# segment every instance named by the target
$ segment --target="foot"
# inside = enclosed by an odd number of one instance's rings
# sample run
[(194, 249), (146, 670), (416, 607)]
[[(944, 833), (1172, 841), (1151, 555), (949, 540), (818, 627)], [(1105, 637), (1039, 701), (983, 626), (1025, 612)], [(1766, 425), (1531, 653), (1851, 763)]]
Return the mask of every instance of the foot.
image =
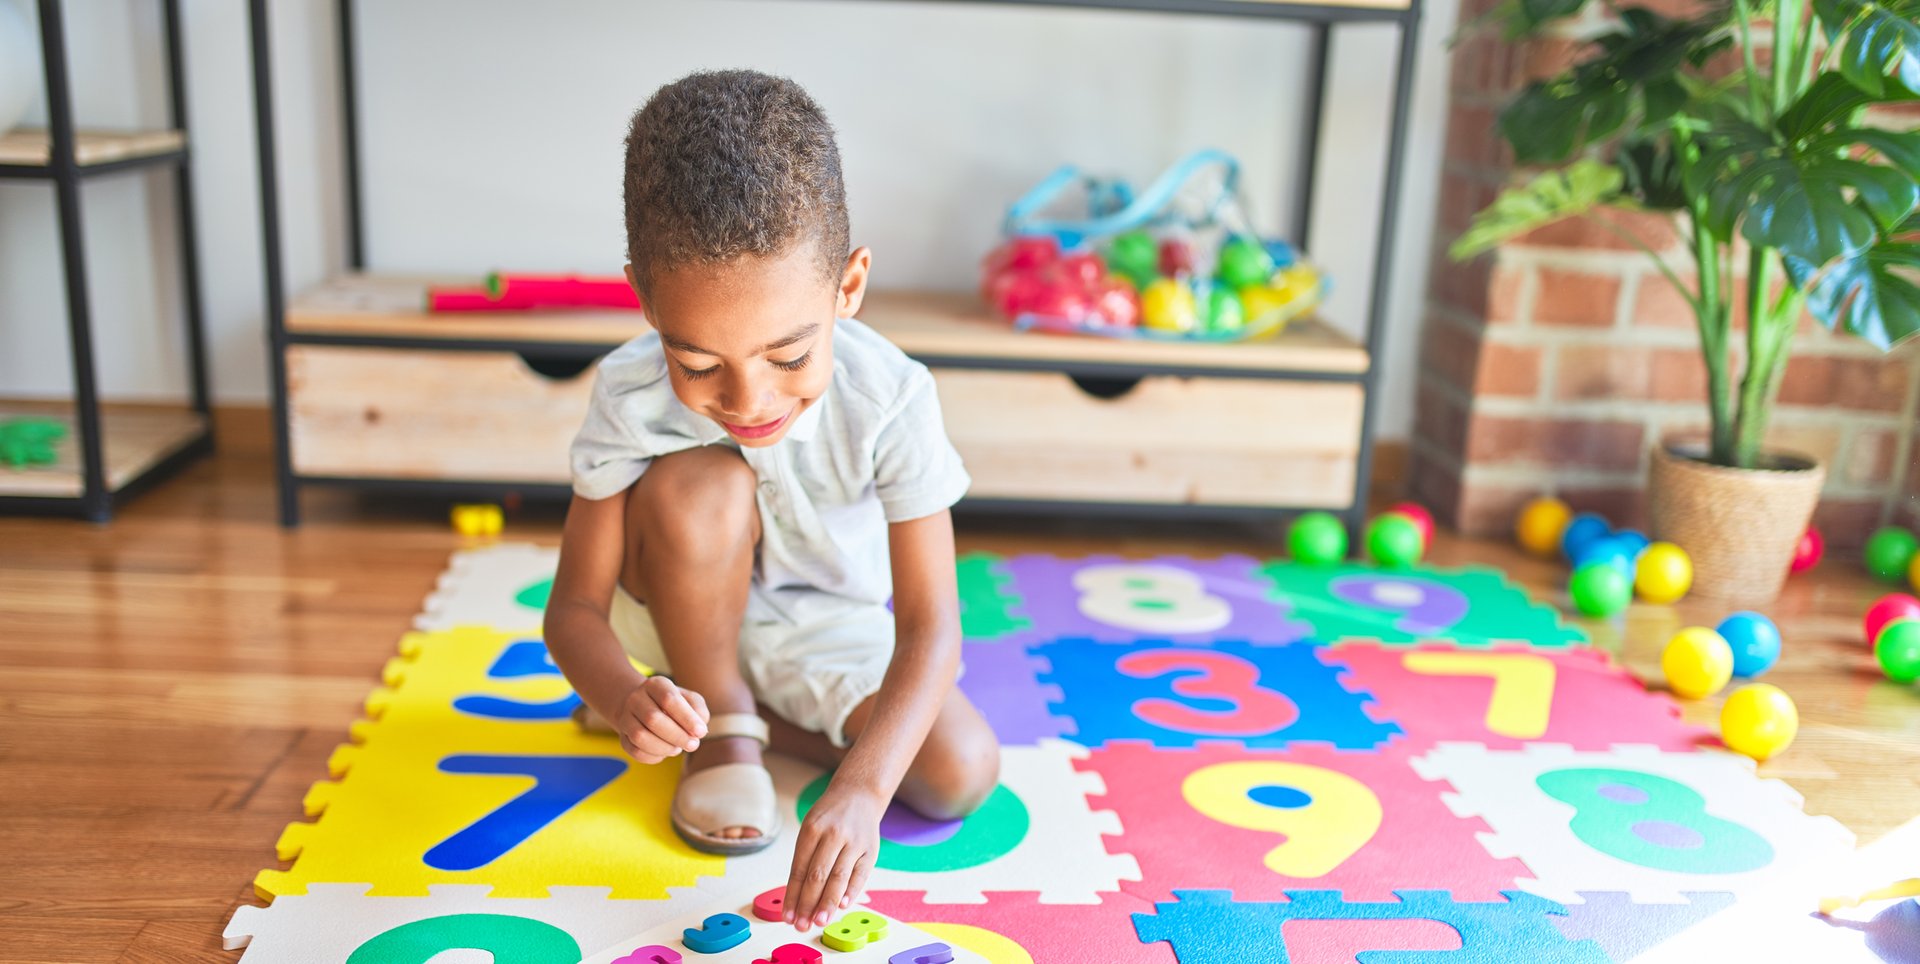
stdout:
[[(700, 741), (699, 748), (687, 756), (685, 763), (685, 773), (693, 773), (712, 766), (730, 763), (746, 763), (758, 765), (763, 764), (762, 747), (758, 741), (745, 737), (711, 737)], [(761, 836), (760, 830), (750, 826), (729, 826), (712, 831), (712, 835), (726, 839), (745, 839)]]

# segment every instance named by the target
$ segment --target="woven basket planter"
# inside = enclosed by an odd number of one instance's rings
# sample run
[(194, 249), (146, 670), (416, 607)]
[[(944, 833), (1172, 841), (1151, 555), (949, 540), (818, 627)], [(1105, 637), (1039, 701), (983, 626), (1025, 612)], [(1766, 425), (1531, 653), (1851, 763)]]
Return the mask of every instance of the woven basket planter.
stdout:
[(1652, 537), (1677, 544), (1689, 554), (1694, 570), (1693, 593), (1728, 600), (1768, 601), (1777, 595), (1785, 579), (1797, 543), (1809, 523), (1825, 478), (1825, 467), (1813, 459), (1786, 453), (1766, 453), (1766, 467), (1741, 470), (1703, 462), (1706, 446), (1696, 441), (1670, 441), (1653, 447), (1649, 499)]

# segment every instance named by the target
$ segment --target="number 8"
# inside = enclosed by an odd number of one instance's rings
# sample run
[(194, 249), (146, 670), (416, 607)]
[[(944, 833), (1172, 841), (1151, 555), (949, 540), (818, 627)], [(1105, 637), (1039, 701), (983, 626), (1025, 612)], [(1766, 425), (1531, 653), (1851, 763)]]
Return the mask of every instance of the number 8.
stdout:
[(1083, 616), (1120, 628), (1148, 632), (1189, 634), (1210, 632), (1225, 626), (1232, 620), (1232, 609), (1224, 599), (1207, 591), (1203, 580), (1189, 572), (1168, 566), (1137, 564), (1113, 564), (1084, 567), (1074, 575), (1073, 584), (1081, 593), (1078, 606)]

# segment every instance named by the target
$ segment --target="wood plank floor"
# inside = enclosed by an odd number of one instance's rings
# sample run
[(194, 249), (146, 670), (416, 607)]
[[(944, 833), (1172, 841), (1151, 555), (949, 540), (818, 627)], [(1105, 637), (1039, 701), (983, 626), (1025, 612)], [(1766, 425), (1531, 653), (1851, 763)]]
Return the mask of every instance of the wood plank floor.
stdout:
[[(273, 859), (273, 842), (284, 825), (301, 817), (299, 799), (337, 743), (459, 538), (446, 527), (443, 503), (311, 494), (307, 526), (288, 533), (274, 524), (271, 466), (255, 434), (226, 434), (238, 447), (146, 495), (109, 526), (0, 517), (0, 957), (0, 961), (233, 961), (218, 936), (235, 903), (252, 899), (250, 879)], [(1857, 639), (1859, 615), (1881, 590), (1845, 560), (1796, 578), (1771, 610), (1788, 639), (1782, 665), (1768, 678), (1797, 697), (1804, 721), (1800, 741), (1762, 773), (1787, 779), (1807, 797), (1808, 810), (1840, 818), (1866, 842), (1920, 813), (1920, 689), (1886, 683)], [(1000, 552), (1278, 555), (1274, 533), (1226, 527), (962, 519), (962, 548)], [(1618, 623), (1586, 624), (1597, 640), (1644, 676), (1657, 676), (1658, 647), (1681, 624), (1718, 621), (1725, 607), (1692, 599), (1674, 608), (1637, 606)], [(1523, 558), (1507, 546), (1441, 538), (1434, 561), (1499, 565), (1541, 597), (1561, 601), (1559, 567)], [(551, 543), (558, 539), (558, 511), (531, 508), (510, 521), (507, 538)], [(1717, 700), (1687, 705), (1688, 717), (1712, 725)]]

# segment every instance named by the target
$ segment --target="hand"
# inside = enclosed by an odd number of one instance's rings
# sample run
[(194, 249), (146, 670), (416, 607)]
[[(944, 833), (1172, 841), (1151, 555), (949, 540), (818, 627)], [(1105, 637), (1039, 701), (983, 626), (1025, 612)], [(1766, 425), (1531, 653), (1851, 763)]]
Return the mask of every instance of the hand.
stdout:
[(700, 738), (706, 734), (709, 712), (703, 697), (695, 691), (682, 689), (665, 677), (653, 676), (645, 679), (626, 695), (611, 723), (620, 736), (623, 749), (644, 765), (656, 763), (685, 751), (692, 752), (698, 748)]
[(803, 820), (797, 837), (793, 864), (785, 893), (786, 920), (803, 932), (814, 923), (825, 927), (832, 912), (851, 905), (860, 895), (876, 860), (880, 842), (879, 826), (887, 801), (865, 791), (846, 789), (830, 784)]

